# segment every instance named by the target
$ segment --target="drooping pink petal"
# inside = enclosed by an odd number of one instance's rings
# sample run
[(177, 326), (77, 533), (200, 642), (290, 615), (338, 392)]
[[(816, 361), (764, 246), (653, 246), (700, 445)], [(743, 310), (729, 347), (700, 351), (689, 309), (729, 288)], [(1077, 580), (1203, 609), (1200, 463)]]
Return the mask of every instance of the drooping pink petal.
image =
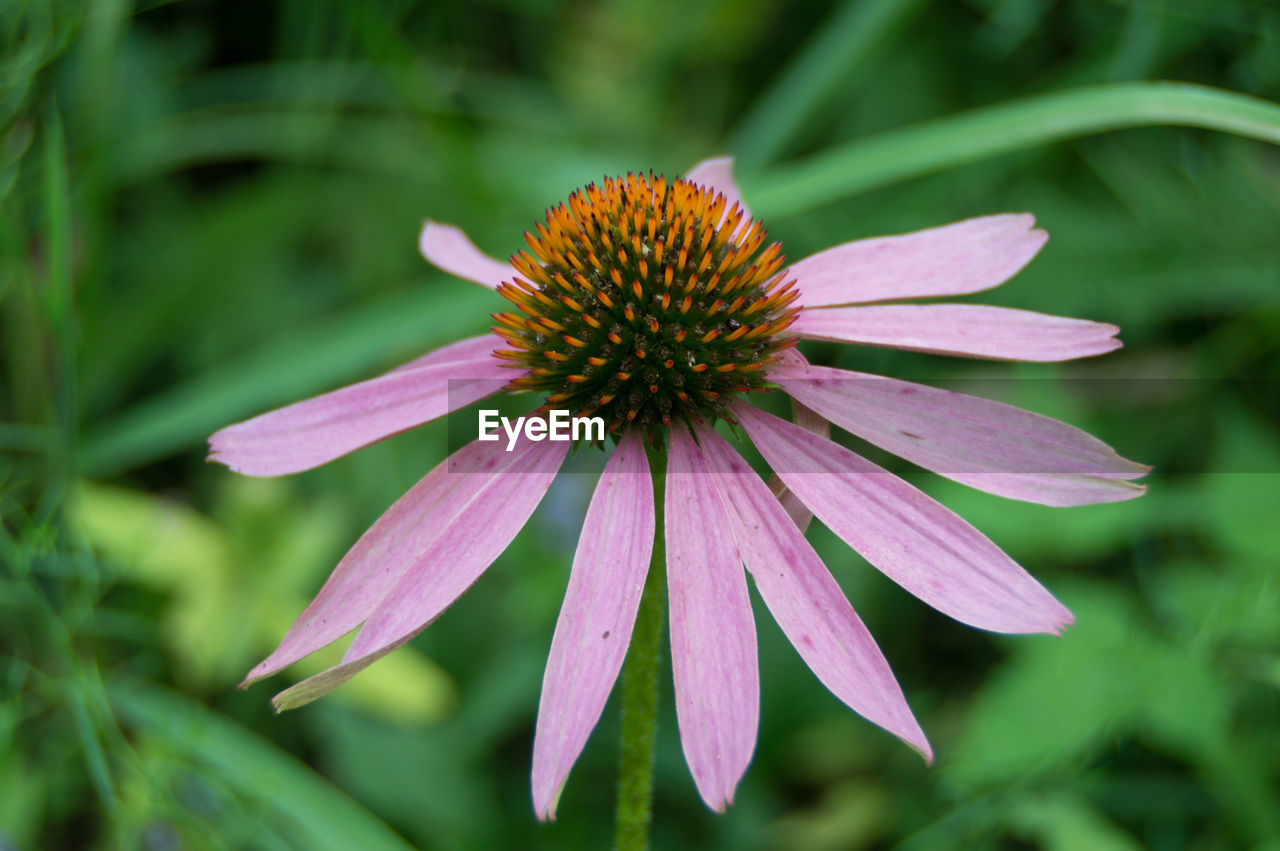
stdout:
[(344, 656), (348, 662), (423, 628), (467, 589), (506, 547), (524, 525), (553, 480), (567, 451), (567, 442), (535, 442), (516, 465), (492, 477), (490, 486), (480, 491), (416, 559), (415, 563), (366, 621)]
[(522, 437), (510, 454), (520, 457), (500, 473), (471, 473), (470, 477), (484, 477), (482, 486), (469, 489), (470, 497), (453, 515), (432, 526), (435, 534), (420, 547), (404, 547), (397, 555), (397, 564), (386, 569), (400, 574), (367, 617), (340, 664), (277, 694), (272, 703), (279, 710), (294, 708), (328, 693), (377, 659), (411, 639), (457, 599), (486, 570), (522, 528), (552, 482), (569, 446), (568, 442), (532, 442)]
[(701, 161), (686, 173), (683, 179), (698, 185), (708, 186), (726, 197), (726, 213), (737, 203), (743, 211), (743, 219), (749, 218), (751, 214), (733, 177), (733, 156), (722, 156)]
[(805, 338), (878, 346), (926, 352), (1003, 360), (1049, 362), (1099, 355), (1121, 347), (1117, 326), (1009, 308), (961, 304), (832, 307), (803, 311), (788, 330)]
[(461, 448), (426, 475), (385, 512), (340, 561), (316, 596), (293, 624), (275, 651), (248, 674), (243, 686), (267, 677), (338, 639), (362, 624), (447, 525), (460, 515), (481, 494), (494, 487), (495, 477), (529, 463), (530, 445), (505, 452), (506, 441), (491, 442), (475, 441)]
[(532, 793), (539, 819), (553, 819), (564, 782), (602, 712), (626, 656), (652, 553), (655, 529), (654, 494), (642, 439), (634, 430), (620, 441), (599, 480), (585, 519), (545, 671), (537, 719), (532, 766)]
[[(771, 474), (768, 483), (769, 489), (802, 533), (807, 530), (812, 520), (812, 513), (786, 486), (775, 474)], [(829, 422), (815, 411), (792, 397), (793, 421), (798, 425), (824, 438), (829, 438), (830, 434)], [(803, 357), (793, 349), (785, 353), (803, 361)]]
[(278, 693), (271, 699), (272, 706), (277, 713), (301, 707), (326, 695), (343, 684), (378, 660), (401, 647), (415, 636), (411, 634), (355, 661), (334, 666), (305, 679)]
[(507, 263), (498, 260), (479, 250), (459, 227), (427, 220), (420, 234), (419, 245), (420, 252), (425, 259), (442, 270), (461, 278), (495, 289), (501, 282), (511, 280), (516, 271)]
[(689, 433), (679, 427), (671, 429), (664, 511), (672, 662), (677, 718), (684, 753), (702, 800), (719, 813), (732, 801), (736, 786), (751, 759), (756, 739), (759, 710), (759, 681), (754, 623), (743, 569), (713, 479), (715, 473)]
[(1029, 213), (986, 216), (907, 234), (854, 241), (819, 252), (791, 266), (786, 275), (796, 278), (800, 295), (797, 304), (809, 307), (832, 306), (902, 299), (968, 294), (996, 287), (1017, 273), (1034, 257), (1049, 238), (1045, 231), (1033, 228), (1036, 219)]
[(906, 482), (839, 445), (746, 404), (738, 404), (733, 411), (772, 468), (822, 522), (883, 573), (923, 601), (965, 624), (992, 631), (1014, 633), (1043, 632), (1057, 633), (1072, 622), (1071, 613), (1023, 569), (971, 525)]
[(751, 573), (762, 598), (788, 638), (818, 679), (851, 709), (908, 743), (927, 759), (933, 758), (930, 746), (878, 646), (825, 566), (762, 481), (724, 439), (707, 427), (697, 431), (701, 449), (720, 474), (707, 477), (717, 487), (744, 562)]
[(1068, 424), (1003, 403), (951, 391), (875, 375), (809, 365), (801, 359), (785, 356), (769, 374), (788, 393), (846, 430), (883, 449), (937, 473), (989, 493), (1044, 505), (1067, 506), (1119, 501), (1142, 495), (1145, 488), (1127, 480), (1145, 475), (1151, 468), (1122, 458), (1105, 443)]
[(379, 440), (434, 419), (501, 390), (516, 373), (492, 356), (494, 337), (467, 339), (425, 357), (421, 365), (409, 364), (378, 377), (272, 411), (223, 429), (210, 436), (210, 459), (248, 476), (276, 476), (310, 469)]

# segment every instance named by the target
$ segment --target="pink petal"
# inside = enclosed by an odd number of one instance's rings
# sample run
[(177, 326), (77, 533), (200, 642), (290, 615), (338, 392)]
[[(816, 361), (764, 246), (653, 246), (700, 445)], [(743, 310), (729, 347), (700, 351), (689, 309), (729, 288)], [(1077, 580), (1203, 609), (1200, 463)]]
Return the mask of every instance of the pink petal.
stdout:
[(891, 579), (928, 604), (966, 624), (1000, 633), (1058, 632), (1073, 621), (1069, 612), (1026, 572), (976, 529), (912, 486), (847, 449), (749, 405), (739, 404), (733, 409), (752, 440), (774, 470), (831, 530)]
[(570, 771), (601, 714), (626, 655), (653, 548), (655, 528), (654, 495), (642, 438), (633, 430), (618, 444), (600, 479), (588, 509), (544, 675), (534, 743), (532, 785), (535, 809), (540, 819), (554, 819), (558, 798)]
[(276, 694), (272, 699), (272, 705), (277, 713), (301, 707), (326, 695), (343, 684), (378, 660), (407, 643), (414, 636), (411, 634), (372, 653), (350, 663), (345, 663), (331, 667), (320, 673), (307, 678)]
[[(802, 533), (807, 530), (812, 520), (812, 513), (785, 485), (776, 474), (772, 474), (768, 482), (769, 489)], [(793, 421), (798, 425), (823, 438), (829, 438), (830, 434), (829, 421), (792, 397)], [(785, 353), (803, 361), (803, 357), (793, 349)]]
[(1147, 474), (1151, 468), (1125, 459), (1100, 440), (1068, 424), (1003, 403), (904, 381), (837, 369), (811, 366), (798, 359), (786, 358), (772, 369), (769, 376), (788, 393), (850, 432), (883, 449), (951, 479), (993, 494), (1046, 505), (1065, 506), (1120, 501), (1141, 495), (1146, 488), (1126, 481)]
[(269, 412), (218, 431), (210, 437), (210, 458), (246, 475), (273, 476), (308, 470), (372, 443), (441, 416), (501, 390), (516, 373), (491, 355), (496, 340), (488, 336), (464, 340), (425, 357), (423, 365), (408, 364), (387, 374)]
[(348, 662), (422, 629), (466, 590), (506, 547), (527, 521), (550, 485), (567, 452), (568, 442), (523, 442), (529, 447), (521, 462), (492, 477), (490, 485), (482, 490), (442, 529), (368, 619), (344, 656)]
[(751, 214), (744, 201), (742, 194), (733, 177), (733, 156), (722, 156), (701, 161), (686, 173), (683, 179), (692, 183), (710, 188), (725, 196), (727, 202), (726, 213), (737, 203), (743, 211), (744, 222)]
[(364, 625), (344, 655), (343, 662), (278, 694), (272, 701), (277, 710), (293, 708), (322, 696), (421, 631), (473, 584), (523, 527), (553, 480), (570, 444), (563, 442), (531, 442), (522, 438), (510, 454), (521, 456), (502, 472), (466, 476), (485, 479), (481, 487), (471, 489), (471, 498), (438, 526), (433, 522), (434, 535), (427, 541), (418, 540), (419, 546), (398, 548), (396, 563), (384, 566), (387, 572), (399, 575), (364, 621)]
[(736, 542), (763, 600), (797, 651), (821, 682), (853, 710), (906, 742), (930, 760), (932, 751), (882, 653), (834, 579), (794, 523), (761, 480), (723, 438), (707, 427), (698, 432), (699, 442), (708, 459), (722, 474), (707, 477), (719, 490), (723, 505), (728, 509)]
[(248, 674), (244, 686), (270, 675), (340, 638), (363, 623), (448, 524), (459, 517), (476, 498), (495, 486), (496, 477), (529, 462), (530, 447), (506, 452), (504, 442), (476, 442), (464, 446), (426, 475), (375, 522), (340, 561), (313, 601), (301, 614), (281, 642), (278, 648)]
[(996, 215), (971, 219), (914, 233), (855, 241), (824, 250), (791, 266), (786, 275), (796, 278), (801, 294), (797, 303), (809, 307), (830, 306), (901, 299), (966, 294), (996, 287), (1021, 270), (1038, 252), (1048, 239), (1047, 232), (1034, 228), (1034, 216), (1024, 213)]
[(1117, 326), (1009, 308), (955, 304), (850, 307), (804, 310), (788, 330), (806, 338), (1002, 360), (1049, 362), (1099, 355), (1120, 347)]
[[(432, 351), (390, 370), (393, 372), (425, 366), (452, 363), (465, 362), (480, 359), (498, 349), (502, 349), (507, 347), (504, 341), (492, 334), (485, 334), (475, 337), (467, 338)], [(512, 377), (517, 373), (508, 373), (505, 377)]]
[(759, 689), (755, 628), (744, 574), (707, 458), (685, 429), (671, 428), (666, 487), (665, 524), (672, 663), (677, 717), (684, 754), (702, 799), (712, 809), (722, 813), (752, 757), (758, 725)]
[(486, 254), (477, 248), (460, 228), (428, 220), (424, 225), (419, 242), (420, 253), (429, 262), (446, 272), (490, 288), (496, 288), (500, 282), (511, 280), (516, 271), (508, 264)]

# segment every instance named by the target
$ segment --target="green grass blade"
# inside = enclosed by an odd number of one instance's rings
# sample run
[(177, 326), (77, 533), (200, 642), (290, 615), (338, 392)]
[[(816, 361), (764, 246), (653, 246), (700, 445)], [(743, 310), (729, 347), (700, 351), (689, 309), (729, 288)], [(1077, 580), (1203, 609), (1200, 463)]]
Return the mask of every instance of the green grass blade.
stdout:
[(1125, 128), (1154, 125), (1201, 127), (1280, 144), (1280, 105), (1249, 96), (1187, 83), (1139, 82), (1085, 88), (1029, 98), (934, 121), (841, 146), (746, 182), (746, 195), (755, 210), (768, 218), (804, 212), (818, 205), (892, 183), (1054, 141)]
[(39, 516), (50, 516), (56, 508), (71, 469), (77, 414), (74, 284), (72, 278), (72, 238), (73, 218), (68, 156), (62, 120), (56, 100), (50, 98), (46, 106), (43, 127), (43, 178), (44, 218), (42, 234), (47, 244), (43, 310), (53, 345), (54, 366), (59, 377), (55, 387), (55, 398), (57, 451), (49, 455), (51, 480), (42, 500)]
[(287, 838), (298, 847), (318, 850), (406, 851), (410, 846), (385, 824), (295, 758), (279, 750), (265, 740), (200, 705), (157, 687), (128, 688), (117, 686), (109, 690), (113, 705), (124, 720), (163, 740), (177, 752), (208, 768), (236, 791), (257, 801), (267, 802), (287, 819), (291, 829)]
[(806, 120), (813, 116), (837, 87), (854, 76), (877, 50), (883, 51), (893, 35), (910, 20), (923, 4), (922, 0), (866, 0), (847, 3), (819, 27), (816, 36), (777, 77), (744, 117), (733, 137), (731, 148), (743, 168), (749, 168), (772, 159), (802, 128)]
[(61, 118), (56, 103), (50, 102), (45, 112), (43, 155), (43, 183), (45, 206), (44, 236), (47, 242), (47, 263), (46, 310), (51, 326), (61, 334), (67, 333), (71, 320), (72, 299), (71, 290), (71, 227), (70, 194), (66, 146)]

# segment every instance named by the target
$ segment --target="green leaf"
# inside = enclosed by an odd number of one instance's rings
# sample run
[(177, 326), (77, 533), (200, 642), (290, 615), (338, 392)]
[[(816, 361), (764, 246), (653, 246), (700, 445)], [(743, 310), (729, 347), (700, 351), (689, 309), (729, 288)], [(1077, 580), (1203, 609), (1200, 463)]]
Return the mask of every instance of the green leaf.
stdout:
[(1101, 585), (1078, 584), (1059, 595), (1075, 614), (1076, 623), (1060, 637), (1019, 637), (1018, 652), (973, 703), (969, 722), (954, 752), (954, 761), (947, 771), (951, 780), (969, 788), (1073, 767), (1116, 738), (1135, 733), (1151, 735), (1184, 754), (1201, 755), (1226, 737), (1229, 698), (1208, 661), (1156, 637), (1136, 610), (1117, 592)]
[(1216, 431), (1222, 438), (1214, 454), (1213, 472), (1206, 475), (1204, 483), (1204, 501), (1210, 532), (1220, 544), (1241, 555), (1265, 560), (1274, 565), (1280, 557), (1280, 525), (1275, 521), (1280, 515), (1280, 461), (1280, 441), (1274, 431), (1242, 410), (1233, 407), (1215, 412)]
[(1033, 837), (1038, 841), (1035, 847), (1050, 851), (1139, 851), (1142, 846), (1135, 840), (1085, 802), (1066, 795), (1043, 798), (1035, 797), (1020, 801), (1006, 809), (1008, 823), (1024, 835)]
[[(220, 524), (175, 500), (122, 488), (81, 482), (68, 506), (68, 525), (130, 580), (165, 593), (171, 598), (160, 620), (163, 635), (184, 682), (226, 689), (275, 646), (304, 606), (320, 569), (334, 560), (341, 515), (324, 503), (299, 509), (291, 504), (292, 490), (278, 479), (229, 478), (222, 497), (224, 522)], [(455, 697), (453, 680), (436, 663), (407, 647), (352, 682), (334, 697), (378, 718), (413, 724), (437, 722), (452, 713)], [(295, 663), (288, 673), (295, 678), (314, 675), (341, 661), (340, 641)]]
[(1280, 105), (1245, 95), (1191, 84), (1142, 82), (1107, 85), (1052, 93), (940, 119), (829, 150), (746, 183), (746, 195), (755, 210), (766, 218), (798, 214), (821, 204), (914, 177), (1059, 140), (1130, 127), (1161, 125), (1202, 127), (1280, 144)]
[(404, 850), (411, 847), (390, 828), (298, 760), (274, 747), (271, 743), (199, 705), (160, 688), (115, 686), (110, 689), (111, 702), (120, 716), (147, 735), (162, 737), (174, 751), (200, 764), (237, 792), (272, 807), (289, 824), (288, 841), (298, 847), (312, 849), (379, 851), (386, 849)]

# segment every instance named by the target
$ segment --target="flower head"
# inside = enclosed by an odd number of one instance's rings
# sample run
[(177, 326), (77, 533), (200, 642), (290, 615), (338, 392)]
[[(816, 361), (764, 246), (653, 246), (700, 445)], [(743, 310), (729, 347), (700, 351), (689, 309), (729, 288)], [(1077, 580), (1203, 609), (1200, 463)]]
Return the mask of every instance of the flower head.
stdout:
[[(1123, 500), (1143, 492), (1132, 480), (1148, 471), (1073, 426), (997, 402), (893, 379), (810, 365), (793, 347), (797, 339), (817, 339), (1004, 360), (1053, 361), (1101, 354), (1119, 346), (1114, 326), (999, 307), (909, 303), (915, 298), (969, 294), (997, 286), (1027, 264), (1048, 238), (1027, 214), (987, 216), (916, 233), (846, 243), (790, 265), (744, 206), (724, 158), (701, 163), (681, 180), (627, 175), (573, 194), (527, 236), (529, 247), (504, 263), (485, 256), (455, 227), (428, 222), (419, 243), (425, 258), (451, 273), (494, 289), (516, 308), (496, 313), (494, 334), (461, 340), (379, 377), (227, 427), (211, 437), (211, 457), (244, 474), (275, 475), (304, 470), (483, 398), (503, 387), (545, 394), (545, 407), (604, 417), (616, 443), (590, 501), (547, 663), (534, 744), (533, 797), (539, 817), (553, 817), (561, 788), (605, 705), (623, 662), (652, 555), (657, 521), (645, 441), (666, 446), (664, 529), (675, 699), (682, 744), (699, 793), (717, 811), (730, 801), (754, 749), (760, 700), (755, 634), (744, 565), (766, 605), (804, 661), (838, 699), (930, 758), (930, 748), (879, 648), (801, 531), (814, 515), (880, 571), (938, 610), (977, 628), (1009, 633), (1058, 632), (1072, 621), (1064, 606), (980, 532), (914, 487), (829, 439), (829, 422), (935, 473), (1006, 498), (1063, 506)], [(274, 701), (282, 710), (317, 698), (420, 632), (484, 572), (523, 526), (555, 477), (568, 445), (520, 438), (512, 446), (478, 441), (456, 451), (398, 500), (356, 543), (271, 655), (250, 673), (246, 683), (269, 675), (358, 628), (341, 664), (283, 691)], [(713, 426), (719, 418), (740, 424), (777, 478), (767, 486)], [(795, 402), (795, 423), (750, 405), (752, 392), (781, 388)]]
[(779, 242), (764, 248), (765, 234), (760, 222), (751, 220), (740, 202), (728, 209), (726, 197), (708, 186), (629, 174), (625, 179), (606, 178), (601, 186), (590, 185), (547, 213), (546, 224), (536, 226), (537, 236), (525, 234), (534, 257), (521, 250), (510, 262), (520, 274), (496, 289), (520, 311), (495, 314), (495, 332), (513, 347), (495, 354), (527, 370), (512, 386), (546, 392), (547, 403), (576, 413), (601, 415), (610, 428), (651, 428), (724, 416), (734, 394), (766, 389), (766, 369), (777, 352), (797, 342), (782, 334), (799, 313), (794, 283), (777, 274), (785, 262)]

